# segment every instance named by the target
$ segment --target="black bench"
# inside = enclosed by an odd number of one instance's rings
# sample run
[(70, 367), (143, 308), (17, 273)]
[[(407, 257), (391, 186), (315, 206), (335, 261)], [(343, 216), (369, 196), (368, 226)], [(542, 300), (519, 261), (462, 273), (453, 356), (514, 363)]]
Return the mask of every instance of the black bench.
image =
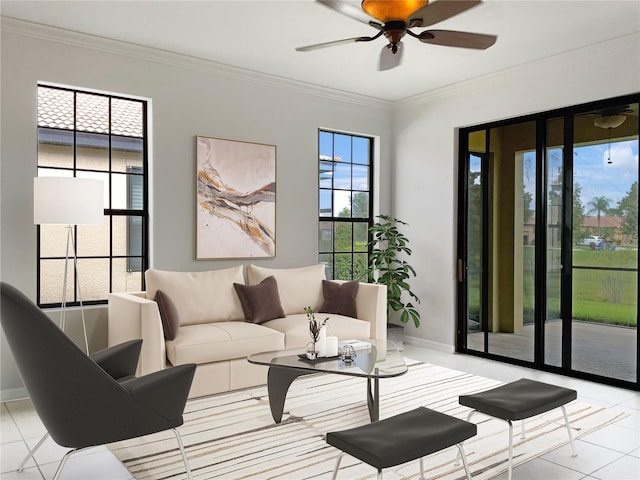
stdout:
[(555, 408), (561, 408), (563, 413), (574, 457), (576, 453), (572, 433), (564, 405), (576, 399), (578, 393), (574, 390), (524, 378), (483, 392), (459, 396), (459, 403), (472, 409), (467, 418), (468, 422), (476, 411), (497, 418), (507, 421), (509, 425), (509, 456), (508, 479), (512, 479), (513, 421), (522, 420), (522, 426), (521, 439), (524, 439), (524, 419), (549, 411)]
[(342, 457), (346, 453), (378, 469), (378, 480), (382, 479), (382, 469), (405, 463), (419, 458), (422, 478), (424, 478), (422, 457), (454, 445), (458, 447), (460, 457), (462, 458), (467, 479), (471, 479), (467, 462), (462, 445), (463, 441), (477, 434), (477, 425), (422, 407), (383, 420), (347, 430), (327, 433), (326, 442), (342, 451), (337, 459), (332, 479), (336, 479)]

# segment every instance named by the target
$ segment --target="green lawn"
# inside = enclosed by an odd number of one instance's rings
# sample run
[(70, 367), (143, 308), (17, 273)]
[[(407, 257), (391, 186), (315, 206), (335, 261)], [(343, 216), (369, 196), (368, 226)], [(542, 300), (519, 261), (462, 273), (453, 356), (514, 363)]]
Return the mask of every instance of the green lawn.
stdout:
[[(637, 271), (625, 271), (586, 269), (573, 269), (573, 319), (634, 327), (637, 326)], [(573, 250), (573, 266), (619, 268), (637, 268), (637, 250), (591, 250), (587, 247), (578, 247)], [(534, 287), (534, 269), (525, 269), (524, 288), (524, 310), (525, 322), (533, 320)], [(559, 286), (560, 276), (551, 274), (547, 277), (549, 295), (548, 300), (549, 318), (559, 318)], [(477, 314), (479, 302), (478, 285), (478, 275), (470, 277), (469, 306), (471, 315)], [(525, 265), (533, 266), (533, 247), (524, 247)]]

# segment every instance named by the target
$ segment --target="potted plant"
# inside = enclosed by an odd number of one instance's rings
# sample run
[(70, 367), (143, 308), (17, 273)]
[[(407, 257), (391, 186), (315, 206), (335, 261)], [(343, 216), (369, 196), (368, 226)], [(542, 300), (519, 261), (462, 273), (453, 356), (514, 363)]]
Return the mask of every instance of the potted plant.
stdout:
[[(414, 269), (405, 258), (411, 255), (412, 251), (408, 246), (409, 241), (405, 235), (398, 230), (398, 225), (408, 225), (407, 223), (387, 215), (378, 215), (379, 221), (372, 225), (369, 230), (371, 234), (369, 263), (366, 273), (368, 281), (387, 285), (387, 318), (389, 322), (398, 312), (400, 321), (405, 324), (412, 320), (417, 328), (420, 324), (420, 315), (411, 300), (420, 303), (419, 299), (412, 291), (408, 282), (411, 277), (415, 277), (416, 273)], [(406, 296), (409, 297), (405, 303)]]

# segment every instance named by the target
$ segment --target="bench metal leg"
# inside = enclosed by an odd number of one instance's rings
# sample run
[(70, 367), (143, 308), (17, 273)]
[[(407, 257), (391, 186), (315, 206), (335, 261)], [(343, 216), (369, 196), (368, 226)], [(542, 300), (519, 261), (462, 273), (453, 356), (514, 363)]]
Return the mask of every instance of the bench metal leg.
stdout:
[[(458, 466), (460, 463), (461, 455), (459, 450), (454, 464), (456, 466)], [(470, 420), (473, 415), (473, 414), (477, 412), (476, 410), (471, 410), (468, 415), (466, 419), (467, 422), (470, 422)]]
[(575, 447), (572, 431), (569, 422), (568, 417), (565, 406), (561, 406), (561, 407), (565, 421), (565, 422), (569, 437), (572, 450), (572, 457), (576, 457), (577, 453)]
[(520, 439), (523, 440), (527, 439), (526, 438), (525, 433), (525, 421), (524, 418), (521, 422), (521, 435)]
[(340, 464), (342, 459), (345, 454), (345, 452), (342, 452), (338, 455), (334, 469), (333, 475), (332, 476), (332, 480), (336, 480)]
[(456, 445), (458, 448), (458, 454), (462, 459), (467, 479), (467, 480), (471, 480), (471, 475), (468, 464), (467, 460), (462, 443), (460, 443)]
[(512, 470), (513, 464), (512, 460), (513, 450), (513, 424), (511, 420), (507, 420), (509, 427), (509, 443), (508, 466), (508, 480), (512, 480)]

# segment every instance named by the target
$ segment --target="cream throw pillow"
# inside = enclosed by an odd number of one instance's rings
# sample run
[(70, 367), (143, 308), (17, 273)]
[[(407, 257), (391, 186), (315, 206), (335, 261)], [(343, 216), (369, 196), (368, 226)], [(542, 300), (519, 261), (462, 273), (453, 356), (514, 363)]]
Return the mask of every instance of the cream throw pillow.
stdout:
[(186, 272), (166, 271), (151, 269), (147, 270), (145, 274), (147, 293), (147, 298), (154, 298), (157, 290), (161, 290), (172, 299), (179, 314), (181, 326), (221, 321), (240, 320), (244, 321), (244, 315), (241, 304), (232, 284), (237, 283), (244, 284), (243, 266), (231, 267), (233, 268), (200, 272)]
[(277, 282), (280, 300), (286, 315), (304, 313), (304, 308), (310, 305), (314, 312), (318, 312), (324, 300), (322, 280), (326, 279), (324, 264), (298, 268), (280, 269), (265, 268), (254, 265), (247, 265), (247, 279), (249, 285), (255, 285), (272, 275)]

